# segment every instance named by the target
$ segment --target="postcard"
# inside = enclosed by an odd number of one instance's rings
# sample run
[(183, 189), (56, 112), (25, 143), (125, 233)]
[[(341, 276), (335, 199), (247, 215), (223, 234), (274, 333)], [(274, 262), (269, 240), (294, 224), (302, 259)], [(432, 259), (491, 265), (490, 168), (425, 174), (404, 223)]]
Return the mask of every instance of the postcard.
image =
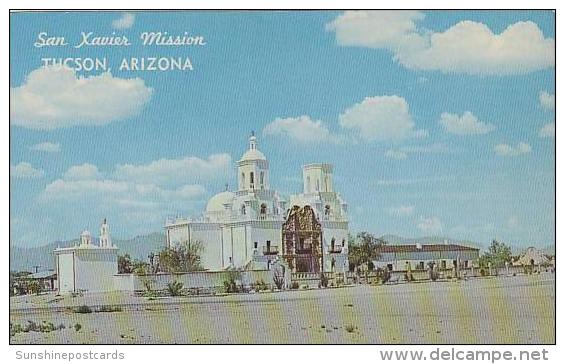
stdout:
[(555, 344), (556, 316), (555, 11), (389, 10), (353, 11), (131, 11), (15, 11), (10, 13), (10, 191), (9, 342), (17, 344)]

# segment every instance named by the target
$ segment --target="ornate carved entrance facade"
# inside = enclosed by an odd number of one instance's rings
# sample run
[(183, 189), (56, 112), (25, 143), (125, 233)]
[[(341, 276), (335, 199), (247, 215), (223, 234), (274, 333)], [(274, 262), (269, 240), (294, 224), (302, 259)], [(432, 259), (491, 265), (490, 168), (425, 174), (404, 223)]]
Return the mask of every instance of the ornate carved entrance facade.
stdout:
[(309, 205), (303, 207), (295, 206), (291, 208), (282, 227), (282, 255), (293, 272), (313, 272), (317, 273), (323, 271), (322, 236), (322, 228), (313, 210)]

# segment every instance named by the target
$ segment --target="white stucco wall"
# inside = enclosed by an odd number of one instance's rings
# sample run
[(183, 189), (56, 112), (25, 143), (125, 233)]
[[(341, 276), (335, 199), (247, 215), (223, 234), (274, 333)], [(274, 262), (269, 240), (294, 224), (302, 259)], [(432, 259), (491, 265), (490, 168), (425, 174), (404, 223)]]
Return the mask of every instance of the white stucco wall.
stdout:
[(74, 277), (74, 266), (73, 251), (62, 253), (56, 255), (56, 265), (58, 281), (59, 290), (61, 293), (72, 292), (75, 290)]
[(117, 259), (117, 248), (82, 247), (78, 247), (63, 249), (55, 252), (57, 261), (57, 267), (60, 279), (60, 292), (63, 293), (82, 290), (92, 292), (103, 292), (115, 290), (113, 276), (118, 272)]

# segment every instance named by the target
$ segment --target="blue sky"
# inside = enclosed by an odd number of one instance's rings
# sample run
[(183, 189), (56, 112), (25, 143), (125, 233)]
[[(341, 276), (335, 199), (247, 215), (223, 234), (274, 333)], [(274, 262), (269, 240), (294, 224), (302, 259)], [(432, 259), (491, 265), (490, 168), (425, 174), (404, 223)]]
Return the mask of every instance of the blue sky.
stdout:
[[(301, 165), (312, 162), (333, 162), (335, 185), (349, 204), (351, 230), (412, 237), (438, 235), (486, 243), (494, 237), (518, 246), (545, 246), (554, 242), (555, 131), (554, 13), (499, 11), (482, 12), (440, 11), (436, 12), (357, 13), (325, 12), (249, 12), (23, 13), (11, 14), (10, 207), (11, 245), (33, 246), (76, 237), (85, 228), (96, 231), (103, 216), (108, 218), (115, 236), (124, 238), (160, 230), (166, 216), (200, 214), (210, 196), (223, 189), (226, 182), (235, 187), (235, 162), (246, 149), (250, 130), (257, 131), (260, 148), (270, 160), (272, 186), (287, 195), (301, 191)], [(123, 57), (190, 57), (194, 71), (132, 72), (117, 69)], [(112, 74), (40, 68), (43, 57), (107, 57)], [(138, 37), (143, 30), (204, 36), (204, 46), (164, 47), (140, 45)], [(128, 47), (73, 47), (82, 32), (124, 35), (133, 43)], [(66, 37), (69, 47), (34, 47), (39, 32)]]

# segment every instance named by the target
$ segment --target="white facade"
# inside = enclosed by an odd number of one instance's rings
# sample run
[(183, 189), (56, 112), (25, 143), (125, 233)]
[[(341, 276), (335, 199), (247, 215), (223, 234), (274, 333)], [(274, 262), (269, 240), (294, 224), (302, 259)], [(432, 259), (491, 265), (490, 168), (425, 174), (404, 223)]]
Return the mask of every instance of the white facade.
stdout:
[(118, 273), (118, 269), (117, 258), (118, 248), (111, 244), (108, 225), (105, 219), (101, 226), (100, 245), (96, 245), (92, 244), (92, 239), (89, 232), (85, 231), (81, 234), (79, 245), (67, 248), (59, 248), (55, 249), (56, 265), (59, 293), (64, 293), (81, 291), (98, 292), (110, 291), (114, 290), (114, 275)]
[(347, 205), (334, 190), (332, 178), (333, 168), (328, 164), (312, 164), (303, 167), (304, 184), (302, 193), (291, 197), (290, 205), (277, 191), (270, 189), (269, 164), (267, 158), (258, 148), (257, 138), (253, 134), (249, 139), (249, 147), (237, 163), (238, 190), (233, 192), (228, 190), (218, 193), (209, 200), (205, 211), (200, 218), (168, 220), (165, 225), (166, 241), (169, 246), (187, 241), (199, 241), (203, 243), (202, 262), (204, 268), (212, 270), (224, 269), (230, 267), (246, 267), (252, 264), (265, 268), (276, 259), (281, 251), (282, 227), (289, 208), (294, 205), (302, 206), (307, 204), (313, 207), (323, 226), (325, 265), (328, 269), (347, 270), (347, 238), (348, 232)]

